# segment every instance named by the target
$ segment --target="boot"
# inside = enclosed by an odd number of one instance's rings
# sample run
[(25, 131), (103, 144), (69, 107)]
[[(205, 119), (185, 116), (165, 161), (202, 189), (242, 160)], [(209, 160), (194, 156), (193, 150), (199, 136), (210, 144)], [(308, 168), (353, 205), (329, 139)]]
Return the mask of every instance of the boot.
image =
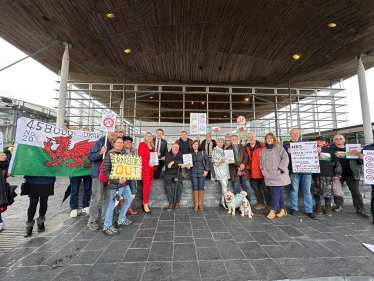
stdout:
[(201, 210), (202, 212), (203, 208), (203, 203), (204, 195), (205, 191), (203, 191), (199, 190), (198, 193), (198, 204), (199, 210)]
[(280, 211), (276, 216), (280, 218), (286, 216), (287, 216), (287, 211), (285, 209), (281, 209)]
[(43, 217), (38, 217), (36, 221), (37, 221), (38, 232), (42, 232), (45, 231), (44, 223), (46, 218), (45, 216)]
[(267, 217), (269, 219), (274, 219), (276, 215), (274, 210), (270, 210), (270, 211)]
[(315, 204), (316, 202), (315, 211), (317, 214), (323, 214), (322, 211), (321, 205), (321, 201), (316, 201)]
[(31, 236), (32, 234), (33, 227), (35, 223), (35, 220), (31, 221), (33, 222), (28, 222), (27, 220), (26, 225), (26, 230), (24, 236), (25, 238)]
[(192, 191), (193, 195), (193, 199), (195, 204), (194, 209), (196, 212), (198, 209), (198, 202), (199, 198), (198, 191)]
[(127, 214), (134, 215), (135, 215), (139, 212), (137, 212), (132, 209), (133, 199), (127, 211)]
[(332, 207), (331, 203), (325, 203), (326, 216), (332, 216)]

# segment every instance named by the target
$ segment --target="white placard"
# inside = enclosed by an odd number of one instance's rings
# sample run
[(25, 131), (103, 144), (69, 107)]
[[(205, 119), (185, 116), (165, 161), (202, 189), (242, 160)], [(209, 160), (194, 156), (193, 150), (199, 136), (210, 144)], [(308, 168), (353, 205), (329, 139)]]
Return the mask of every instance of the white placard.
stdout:
[(291, 151), (292, 167), (293, 173), (320, 173), (319, 158), (317, 148), (317, 144), (314, 140), (313, 142), (290, 142)]
[(364, 246), (374, 253), (374, 245), (362, 243)]
[(150, 152), (150, 159), (149, 163), (155, 166), (158, 166), (159, 165), (158, 158), (158, 153), (156, 152)]
[(2, 154), (4, 149), (3, 142), (3, 134), (0, 130), (0, 154)]
[(346, 144), (346, 158), (349, 159), (358, 159), (361, 151), (361, 144)]
[(207, 126), (206, 113), (190, 113), (190, 133), (191, 135), (202, 134), (206, 134), (207, 130)]
[(183, 163), (186, 168), (188, 163), (189, 165), (190, 163), (190, 167), (192, 167), (193, 166), (192, 155), (190, 154), (183, 154)]
[(363, 153), (365, 155), (363, 161), (364, 182), (367, 184), (374, 184), (374, 150), (364, 150)]
[(115, 127), (117, 115), (114, 113), (103, 112), (102, 114), (102, 118), (100, 130), (102, 131), (109, 132), (113, 132), (115, 131)]
[(225, 157), (226, 161), (226, 163), (231, 164), (235, 163), (234, 155), (233, 150), (224, 150)]

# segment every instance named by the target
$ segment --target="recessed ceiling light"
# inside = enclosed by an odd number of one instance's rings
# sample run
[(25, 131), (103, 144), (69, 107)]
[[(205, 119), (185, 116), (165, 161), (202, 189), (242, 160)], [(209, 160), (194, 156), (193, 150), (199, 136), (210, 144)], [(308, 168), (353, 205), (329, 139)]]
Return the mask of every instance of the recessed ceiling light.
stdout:
[(203, 100), (202, 104), (204, 105), (205, 102)]
[(153, 99), (153, 96), (150, 96), (150, 99)]
[(194, 102), (191, 102), (191, 104), (194, 104)]
[(131, 49), (128, 49), (124, 50), (124, 52), (128, 54), (131, 53)]
[(337, 26), (336, 23), (330, 23), (329, 22), (328, 27), (333, 28)]
[(223, 116), (226, 118), (228, 116)]
[(249, 98), (245, 98), (245, 100), (247, 103), (250, 99)]
[(293, 58), (294, 60), (298, 60), (300, 57), (300, 55), (299, 54), (295, 54), (294, 56), (293, 54)]
[(114, 18), (114, 14), (112, 13), (110, 13), (106, 15), (107, 17), (111, 19)]

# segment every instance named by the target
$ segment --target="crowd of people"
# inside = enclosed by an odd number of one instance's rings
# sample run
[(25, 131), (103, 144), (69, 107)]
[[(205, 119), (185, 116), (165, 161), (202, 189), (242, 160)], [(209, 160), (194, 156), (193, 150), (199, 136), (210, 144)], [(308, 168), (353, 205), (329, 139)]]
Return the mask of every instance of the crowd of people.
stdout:
[[(162, 129), (158, 129), (155, 134), (147, 132), (137, 148), (133, 147), (133, 138), (124, 135), (123, 129), (117, 129), (94, 142), (88, 155), (92, 163), (91, 176), (71, 177), (70, 216), (74, 219), (81, 211), (89, 216), (87, 227), (91, 230), (98, 230), (103, 223), (103, 232), (108, 235), (117, 235), (119, 227), (130, 225), (132, 221), (126, 216), (138, 214), (131, 206), (136, 194), (137, 184), (136, 180), (118, 179), (107, 180), (112, 169), (111, 154), (137, 156), (142, 157), (142, 179), (143, 211), (150, 214), (149, 195), (153, 180), (163, 177), (166, 197), (169, 204), (166, 211), (179, 211), (183, 188), (183, 181), (189, 179), (192, 184), (192, 192), (195, 211), (203, 210), (205, 180), (218, 181), (221, 187), (221, 195), (220, 206), (227, 209), (224, 197), (231, 180), (235, 195), (245, 190), (248, 202), (251, 202), (251, 186), (258, 203), (252, 207), (257, 210), (268, 209), (267, 219), (281, 218), (288, 215), (296, 215), (299, 209), (298, 195), (300, 187), (303, 195), (304, 211), (310, 219), (317, 219), (317, 215), (323, 214), (321, 199), (325, 202), (324, 215), (331, 217), (334, 212), (343, 212), (344, 204), (342, 185), (346, 183), (352, 196), (356, 212), (366, 218), (371, 217), (365, 209), (362, 196), (359, 189), (360, 167), (363, 163), (363, 156), (361, 152), (359, 159), (347, 159), (342, 152), (346, 150), (344, 137), (340, 135), (334, 136), (332, 145), (328, 146), (325, 138), (321, 135), (316, 138), (318, 155), (327, 154), (332, 157), (319, 157), (320, 173), (309, 174), (292, 172), (291, 142), (302, 142), (299, 129), (291, 129), (290, 140), (280, 144), (277, 137), (270, 133), (266, 135), (263, 142), (257, 139), (254, 133), (247, 133), (247, 145), (242, 145), (237, 135), (226, 134), (224, 138), (212, 139), (212, 135), (208, 133), (202, 142), (199, 137), (195, 140), (189, 139), (186, 131), (182, 131), (179, 139), (168, 149), (167, 141), (163, 139), (164, 133)], [(54, 194), (55, 177), (45, 177), (25, 176), (25, 181), (22, 185), (22, 191), (26, 190), (29, 197), (25, 237), (31, 236), (34, 225), (37, 207), (39, 203), (39, 215), (36, 219), (38, 233), (44, 231), (49, 196)], [(82, 210), (78, 208), (78, 195), (82, 180), (83, 184)], [(283, 193), (284, 189), (289, 190), (290, 209), (287, 211)], [(225, 157), (225, 150), (233, 150), (234, 161), (229, 164)], [(157, 153), (159, 160), (157, 167), (150, 163), (151, 153)], [(0, 154), (0, 164), (10, 160), (11, 154)], [(183, 154), (191, 154), (192, 163), (184, 164)], [(370, 211), (374, 216), (374, 185)], [(117, 222), (113, 223), (113, 215), (116, 209), (119, 214)], [(364, 146), (364, 150), (374, 150), (374, 144)], [(4, 226), (0, 215), (0, 227)], [(335, 208), (331, 209), (334, 201)], [(315, 202), (313, 207), (313, 197)]]

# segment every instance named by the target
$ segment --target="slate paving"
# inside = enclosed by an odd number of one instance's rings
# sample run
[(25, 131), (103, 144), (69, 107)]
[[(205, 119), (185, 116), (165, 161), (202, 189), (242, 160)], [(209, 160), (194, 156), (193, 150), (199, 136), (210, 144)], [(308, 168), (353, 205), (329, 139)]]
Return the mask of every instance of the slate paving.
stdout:
[[(0, 256), (0, 280), (143, 280), (297, 280), (301, 279), (316, 280), (373, 280), (374, 272), (374, 254), (365, 248), (362, 243), (374, 244), (374, 227), (371, 223), (372, 218), (366, 219), (356, 214), (352, 206), (346, 206), (343, 213), (334, 213), (332, 218), (319, 215), (317, 221), (310, 220), (301, 210), (295, 217), (290, 215), (281, 219), (268, 220), (266, 210), (256, 211), (253, 219), (241, 217), (239, 211), (234, 218), (221, 208), (208, 207), (201, 211), (195, 211), (191, 208), (184, 207), (178, 212), (171, 212), (159, 207), (153, 207), (150, 215), (141, 211), (130, 219), (134, 221), (132, 225), (121, 228), (119, 235), (113, 237), (104, 235), (101, 231), (91, 231), (86, 227), (88, 217), (81, 215), (76, 218), (70, 218), (68, 208), (59, 206), (57, 199), (53, 199), (55, 203), (50, 205), (49, 216), (44, 233), (36, 233), (29, 239), (21, 239), (18, 245)], [(16, 218), (16, 211), (9, 207), (10, 217)], [(0, 242), (7, 243), (3, 235), (7, 230), (0, 234)], [(26, 214), (22, 209), (19, 220)], [(25, 196), (19, 200), (28, 201)], [(6, 212), (3, 217), (7, 222)]]

